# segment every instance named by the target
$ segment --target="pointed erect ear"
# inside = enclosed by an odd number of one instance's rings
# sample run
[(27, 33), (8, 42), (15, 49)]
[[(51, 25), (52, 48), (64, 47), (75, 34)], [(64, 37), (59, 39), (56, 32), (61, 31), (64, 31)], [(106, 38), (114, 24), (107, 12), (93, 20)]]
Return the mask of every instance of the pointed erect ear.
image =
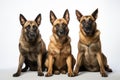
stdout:
[(80, 20), (83, 15), (77, 10), (76, 11), (77, 20), (80, 22)]
[(24, 26), (25, 22), (27, 21), (25, 17), (24, 17), (21, 13), (19, 17), (21, 25)]
[(98, 14), (98, 7), (92, 14), (92, 15), (96, 21)]
[(35, 20), (38, 25), (39, 26), (41, 22), (41, 14), (37, 14), (39, 15), (35, 18)]
[(70, 17), (69, 16), (69, 12), (67, 8), (66, 11), (64, 13), (63, 17), (67, 22), (68, 23), (69, 23)]
[(51, 12), (50, 10), (50, 21), (52, 25), (57, 18), (52, 10)]

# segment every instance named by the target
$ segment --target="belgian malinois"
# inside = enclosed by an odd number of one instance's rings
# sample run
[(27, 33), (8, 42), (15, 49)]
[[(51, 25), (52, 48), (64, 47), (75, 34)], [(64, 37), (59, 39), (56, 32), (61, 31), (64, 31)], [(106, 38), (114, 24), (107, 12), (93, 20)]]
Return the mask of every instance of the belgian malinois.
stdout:
[(78, 75), (78, 72), (81, 70), (94, 71), (92, 72), (99, 71), (100, 71), (102, 77), (106, 77), (108, 76), (105, 71), (112, 72), (112, 71), (109, 67), (107, 63), (107, 59), (105, 55), (102, 53), (101, 46), (100, 36), (100, 32), (97, 28), (96, 21), (98, 13), (98, 9), (97, 9), (90, 15), (83, 16), (78, 10), (76, 10), (76, 14), (77, 18), (80, 23), (80, 31), (79, 35), (80, 39), (78, 43), (78, 52), (76, 65), (74, 73), (76, 75)]
[[(22, 25), (22, 29), (20, 38), (19, 43), (19, 48), (20, 54), (19, 59), (19, 63), (17, 72), (14, 74), (12, 75), (15, 77), (20, 76), (22, 70), (22, 72), (24, 72), (28, 70), (29, 67), (29, 70), (33, 71), (38, 70), (38, 76), (42, 76), (44, 75), (42, 71), (43, 70), (45, 66), (41, 64), (44, 64), (45, 61), (46, 51), (47, 53), (46, 48), (44, 41), (43, 41), (39, 32), (39, 29), (38, 28), (41, 22), (41, 14), (38, 15), (34, 21), (29, 20), (25, 20), (27, 19), (21, 14), (20, 13), (20, 17), (19, 17), (21, 25)], [(23, 70), (22, 68), (24, 62), (25, 63), (25, 67)]]
[(61, 18), (57, 19), (54, 13), (52, 12), (54, 11), (50, 11), (50, 21), (53, 26), (52, 33), (53, 31), (53, 35), (50, 38), (50, 42), (48, 46), (48, 54), (45, 64), (48, 69), (48, 71), (46, 75), (48, 78), (48, 76), (52, 76), (52, 73), (57, 74), (61, 74), (59, 73), (66, 74), (68, 71), (68, 76), (74, 76), (73, 72), (73, 68), (75, 64), (75, 60), (72, 54), (71, 53), (71, 43), (70, 45), (71, 40), (69, 36), (68, 37), (69, 30), (68, 28), (69, 18), (70, 20), (69, 16), (69, 12), (70, 11), (66, 10), (63, 16), (63, 18)]

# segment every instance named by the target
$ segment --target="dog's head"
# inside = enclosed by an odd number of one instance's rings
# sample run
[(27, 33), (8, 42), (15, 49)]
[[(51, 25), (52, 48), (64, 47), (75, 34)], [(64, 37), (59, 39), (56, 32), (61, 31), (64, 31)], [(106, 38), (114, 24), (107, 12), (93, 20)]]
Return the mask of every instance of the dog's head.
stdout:
[(57, 19), (57, 18), (53, 12), (54, 11), (50, 11), (50, 21), (53, 26), (53, 31), (52, 29), (53, 33), (57, 34), (58, 37), (63, 37), (67, 35), (68, 35), (69, 29), (68, 28), (69, 18), (70, 20), (69, 16), (69, 12), (70, 11), (66, 10), (63, 16), (63, 18), (61, 18)]
[(76, 10), (76, 14), (77, 18), (80, 23), (80, 29), (83, 33), (84, 35), (89, 36), (93, 36), (96, 30), (96, 22), (95, 22), (97, 18), (98, 13), (98, 9), (97, 9), (90, 15), (83, 16), (78, 10)]
[(25, 37), (28, 42), (35, 42), (38, 36), (39, 32), (38, 28), (41, 22), (41, 14), (38, 15), (34, 21), (28, 20), (21, 14), (20, 13), (20, 17), (19, 17), (21, 25), (22, 25), (22, 33), (23, 33)]

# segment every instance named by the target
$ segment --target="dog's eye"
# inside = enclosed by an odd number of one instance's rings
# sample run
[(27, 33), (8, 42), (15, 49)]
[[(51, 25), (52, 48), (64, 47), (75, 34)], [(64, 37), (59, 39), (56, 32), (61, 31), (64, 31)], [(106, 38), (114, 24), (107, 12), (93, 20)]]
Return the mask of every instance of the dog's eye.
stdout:
[(89, 21), (90, 25), (92, 22), (92, 20), (90, 18)]
[(62, 26), (66, 27), (67, 25), (63, 23)]
[(33, 26), (33, 30), (36, 31), (37, 29), (37, 27), (35, 26)]
[(85, 20), (84, 19), (81, 23), (84, 25), (85, 24)]
[(56, 28), (58, 29), (59, 28), (59, 24), (55, 25)]
[(62, 26), (64, 27), (68, 26), (67, 25), (63, 23)]
[(28, 31), (30, 28), (29, 24), (26, 28)]
[(66, 28), (67, 25), (63, 23), (62, 25), (64, 29), (65, 28)]

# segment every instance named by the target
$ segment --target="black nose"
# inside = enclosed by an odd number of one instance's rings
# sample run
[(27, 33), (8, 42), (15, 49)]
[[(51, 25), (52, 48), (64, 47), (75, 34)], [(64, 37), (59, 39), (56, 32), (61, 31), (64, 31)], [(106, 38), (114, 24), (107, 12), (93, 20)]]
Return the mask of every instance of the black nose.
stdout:
[(35, 36), (35, 33), (34, 32), (30, 32), (30, 36)]
[(64, 30), (62, 30), (58, 31), (62, 34), (64, 34)]

